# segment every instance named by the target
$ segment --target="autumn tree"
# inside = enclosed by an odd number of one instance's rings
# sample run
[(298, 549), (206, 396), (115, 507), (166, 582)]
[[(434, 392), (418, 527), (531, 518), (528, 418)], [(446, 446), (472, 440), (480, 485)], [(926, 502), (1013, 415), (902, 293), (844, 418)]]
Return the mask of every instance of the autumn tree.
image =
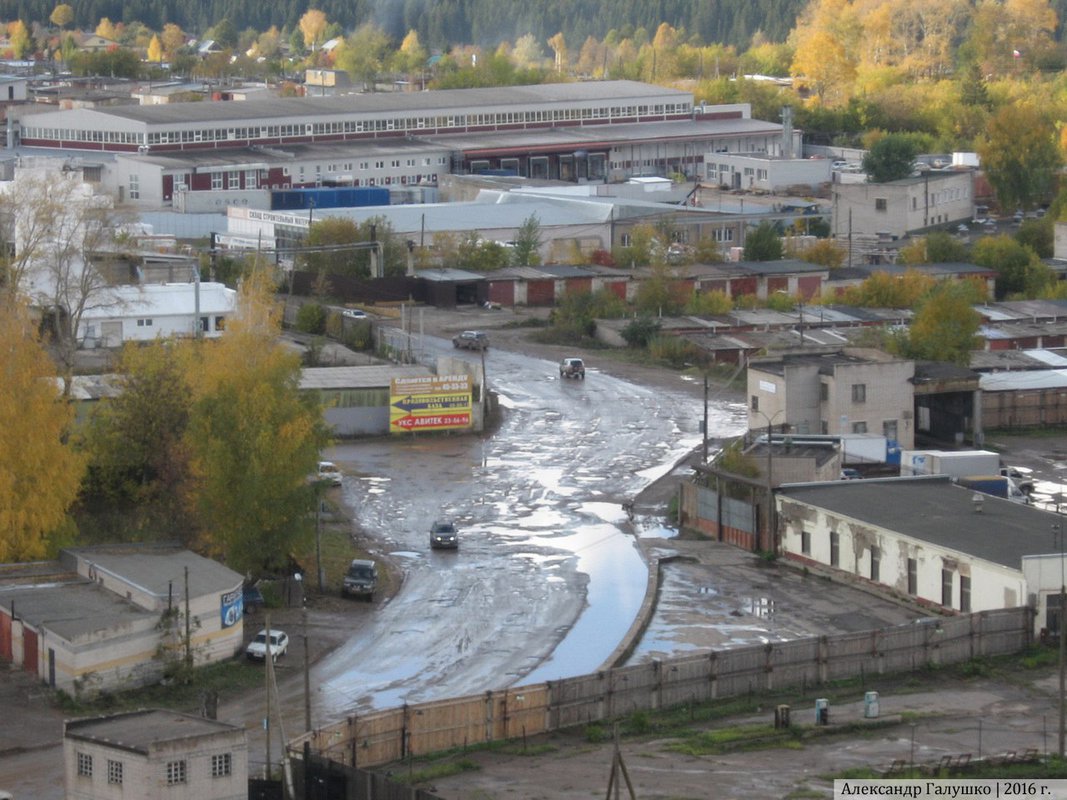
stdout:
[(180, 26), (173, 23), (168, 23), (164, 25), (159, 38), (165, 54), (169, 57), (173, 57), (181, 48), (185, 46), (185, 35)]
[(755, 229), (748, 232), (746, 236), (743, 251), (743, 260), (748, 261), (772, 261), (781, 259), (783, 255), (783, 246), (781, 238), (774, 223), (767, 221), (761, 221)]
[(832, 269), (839, 268), (843, 264), (846, 257), (846, 251), (839, 243), (832, 239), (824, 238), (802, 247), (798, 248), (795, 253), (796, 257), (806, 262), (823, 266)]
[(835, 106), (842, 104), (849, 98), (856, 75), (863, 41), (863, 29), (851, 2), (847, 0), (813, 0), (799, 17), (793, 34), (794, 56), (791, 71), (797, 85), (810, 89), (815, 104)]
[(186, 436), (192, 476), (190, 498), (199, 517), (205, 548), (239, 572), (259, 574), (283, 569), (291, 553), (300, 549), (310, 533), (308, 512), (313, 506), (313, 490), (308, 481), (327, 437), (317, 397), (299, 390), (300, 358), (277, 343), (281, 315), (269, 286), (255, 274), (243, 284), (238, 301), (238, 310), (221, 339), (199, 342), (198, 362), (190, 375), (194, 399)]
[(52, 553), (70, 534), (69, 508), (76, 498), (84, 467), (84, 459), (68, 443), (74, 408), (60, 396), (53, 364), (39, 341), (35, 326), (24, 308), (8, 288), (0, 296), (0, 373), (3, 377), (3, 389), (0, 393), (0, 451), (4, 454), (0, 468), (0, 563), (42, 559)]
[(879, 271), (875, 272), (857, 287), (851, 287), (845, 291), (843, 299), (845, 303), (862, 307), (903, 309), (914, 307), (932, 291), (936, 283), (934, 278), (914, 270), (908, 270), (901, 276)]
[(389, 38), (383, 30), (370, 23), (365, 23), (355, 30), (336, 51), (335, 66), (349, 73), (353, 79), (363, 84), (364, 88), (369, 88), (373, 90), (377, 77), (381, 73), (390, 48)]
[(147, 49), (146, 58), (149, 62), (160, 63), (163, 61), (163, 48), (160, 40), (158, 36), (153, 36)]
[(32, 51), (32, 41), (29, 31), (24, 23), (20, 20), (16, 20), (8, 25), (8, 34), (9, 42), (13, 57), (16, 59), (25, 59)]
[(418, 32), (412, 29), (405, 36), (399, 48), (392, 59), (394, 69), (402, 73), (408, 74), (418, 72), (425, 67), (428, 56), (426, 49), (421, 45)]
[(558, 32), (549, 39), (547, 43), (554, 53), (555, 61), (554, 60), (556, 72), (562, 73), (567, 63), (567, 57), (568, 53), (565, 38), (563, 32)]
[(666, 265), (658, 264), (653, 266), (651, 276), (641, 281), (634, 296), (634, 305), (639, 314), (652, 317), (675, 316), (684, 308), (689, 298), (684, 285), (676, 281)]
[(1011, 209), (1018, 207), (1029, 209), (1041, 203), (1050, 195), (1055, 176), (1062, 162), (1054, 124), (1050, 117), (1031, 104), (1018, 103), (1005, 106), (991, 118), (985, 135), (980, 138), (977, 147), (983, 168), (1002, 208)]
[(967, 245), (944, 231), (934, 231), (924, 237), (918, 237), (900, 250), (900, 257), (904, 264), (915, 265), (937, 263), (966, 263), (969, 259), (969, 253)]
[(906, 349), (908, 357), (919, 360), (945, 361), (963, 365), (969, 364), (971, 352), (980, 346), (980, 338), (976, 335), (982, 318), (973, 308), (974, 296), (969, 286), (955, 282), (943, 282), (931, 293), (918, 309), (908, 331)]
[(302, 15), (297, 26), (303, 35), (305, 46), (315, 51), (323, 42), (323, 35), (327, 26), (326, 14), (320, 10), (312, 8)]
[(74, 18), (74, 10), (69, 4), (63, 3), (57, 5), (52, 12), (49, 19), (52, 24), (61, 29), (65, 28), (73, 22)]
[(996, 298), (1003, 299), (1012, 295), (1022, 295), (1026, 297), (1036, 297), (1052, 279), (1051, 271), (1040, 259), (1034, 251), (1007, 235), (991, 237), (983, 237), (976, 242), (972, 248), (971, 260), (977, 265), (991, 268), (997, 272), (996, 287)]

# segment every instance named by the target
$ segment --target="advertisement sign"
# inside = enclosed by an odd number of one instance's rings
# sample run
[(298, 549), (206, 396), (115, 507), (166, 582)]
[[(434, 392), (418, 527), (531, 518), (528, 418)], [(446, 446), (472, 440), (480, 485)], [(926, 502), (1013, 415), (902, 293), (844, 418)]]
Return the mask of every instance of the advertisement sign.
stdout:
[(392, 379), (390, 391), (390, 431), (396, 433), (469, 428), (472, 423), (472, 393), (470, 375), (451, 375), (398, 378)]
[(240, 622), (243, 616), (243, 596), (242, 589), (240, 589), (221, 595), (221, 627), (226, 628), (231, 627)]

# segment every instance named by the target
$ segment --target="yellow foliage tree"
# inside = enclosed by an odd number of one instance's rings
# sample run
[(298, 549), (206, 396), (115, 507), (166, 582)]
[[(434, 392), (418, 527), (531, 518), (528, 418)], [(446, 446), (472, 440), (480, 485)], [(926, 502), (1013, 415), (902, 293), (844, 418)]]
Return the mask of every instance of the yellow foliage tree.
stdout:
[(848, 101), (860, 58), (859, 52), (863, 37), (862, 25), (849, 0), (814, 0), (799, 18), (794, 34), (795, 49), (791, 72), (797, 84), (809, 88), (817, 104), (838, 105)]
[(74, 19), (74, 10), (69, 4), (63, 3), (57, 5), (52, 12), (49, 18), (53, 25), (62, 29), (67, 27)]
[(313, 49), (318, 47), (321, 43), (327, 26), (327, 20), (324, 12), (317, 9), (309, 9), (300, 19), (298, 24), (300, 30), (304, 37), (305, 45)]
[(173, 57), (185, 44), (185, 35), (181, 28), (176, 24), (172, 23), (166, 23), (160, 35), (160, 40), (165, 54), (169, 57)]
[(0, 368), (4, 389), (0, 393), (0, 505), (0, 563), (41, 559), (50, 553), (69, 529), (68, 509), (77, 497), (84, 468), (84, 459), (74, 451), (68, 440), (74, 408), (62, 399), (53, 364), (39, 343), (35, 329), (24, 308), (8, 293), (0, 297)]
[(20, 20), (16, 20), (8, 25), (8, 36), (11, 49), (14, 58), (19, 59), (25, 58), (32, 50), (32, 44), (29, 32), (25, 24)]
[(161, 63), (163, 59), (163, 48), (158, 36), (153, 35), (149, 44), (146, 55), (147, 59), (150, 63)]
[(100, 37), (111, 40), (117, 40), (118, 36), (117, 30), (115, 26), (109, 18), (103, 17), (99, 22), (95, 30), (95, 34)]
[(194, 399), (187, 436), (193, 480), (190, 495), (200, 519), (205, 549), (224, 559), (233, 568), (243, 572), (262, 572), (281, 568), (310, 532), (307, 522), (314, 495), (307, 480), (327, 439), (318, 399), (299, 391), (300, 360), (276, 342), (281, 313), (268, 283), (256, 272), (245, 279), (239, 296), (238, 311), (221, 340), (202, 343), (198, 366), (190, 376)]

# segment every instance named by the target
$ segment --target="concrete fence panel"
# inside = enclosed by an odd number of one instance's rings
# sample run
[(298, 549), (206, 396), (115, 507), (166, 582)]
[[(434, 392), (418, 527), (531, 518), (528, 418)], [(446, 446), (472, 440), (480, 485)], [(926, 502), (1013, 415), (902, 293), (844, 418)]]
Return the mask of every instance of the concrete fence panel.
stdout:
[(933, 665), (965, 662), (971, 658), (1018, 652), (1031, 643), (1031, 612), (1027, 607), (921, 620), (917, 623), (831, 637), (818, 637), (682, 656), (583, 676), (454, 699), (418, 704), (351, 717), (289, 742), (290, 749), (298, 753), (307, 740), (314, 751), (340, 763), (366, 768), (394, 762), (405, 757), (492, 741), (505, 740), (607, 720), (632, 713), (765, 691), (814, 686), (832, 681), (876, 674), (912, 671)]

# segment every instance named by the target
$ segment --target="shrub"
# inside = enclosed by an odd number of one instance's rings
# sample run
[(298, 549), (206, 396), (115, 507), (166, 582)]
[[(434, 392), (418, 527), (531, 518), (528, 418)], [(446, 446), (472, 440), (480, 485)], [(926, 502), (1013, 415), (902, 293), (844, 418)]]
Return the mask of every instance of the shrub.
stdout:
[(295, 326), (297, 330), (306, 333), (318, 335), (324, 334), (326, 329), (326, 311), (322, 305), (315, 303), (305, 303), (300, 308), (297, 314)]

